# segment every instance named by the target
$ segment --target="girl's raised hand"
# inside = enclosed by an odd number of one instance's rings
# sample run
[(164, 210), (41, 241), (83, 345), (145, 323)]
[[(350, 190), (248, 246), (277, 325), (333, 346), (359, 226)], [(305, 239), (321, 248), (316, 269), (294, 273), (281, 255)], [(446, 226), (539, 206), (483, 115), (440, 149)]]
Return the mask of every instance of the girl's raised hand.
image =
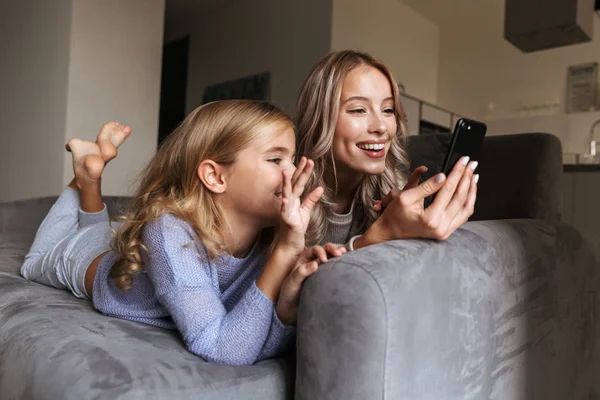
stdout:
[(283, 173), (282, 203), (281, 210), (282, 227), (281, 231), (282, 237), (279, 239), (300, 251), (304, 249), (304, 237), (310, 218), (310, 214), (315, 205), (319, 200), (323, 192), (322, 188), (318, 187), (311, 192), (301, 201), (301, 197), (305, 189), (306, 184), (314, 167), (314, 162), (302, 156), (294, 173), (290, 176), (289, 172), (284, 169)]

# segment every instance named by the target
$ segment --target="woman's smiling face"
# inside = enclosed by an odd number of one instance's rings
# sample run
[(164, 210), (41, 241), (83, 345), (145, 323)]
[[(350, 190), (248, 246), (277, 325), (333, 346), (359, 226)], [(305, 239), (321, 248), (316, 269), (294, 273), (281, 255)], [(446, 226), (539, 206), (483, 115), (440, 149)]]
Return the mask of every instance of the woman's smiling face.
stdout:
[(340, 99), (339, 110), (333, 142), (333, 153), (338, 181), (352, 181), (363, 175), (375, 175), (383, 173), (386, 165), (385, 161), (393, 139), (397, 132), (397, 123), (395, 113), (395, 104), (391, 85), (387, 77), (377, 69), (369, 66), (360, 66), (349, 71), (344, 79)]

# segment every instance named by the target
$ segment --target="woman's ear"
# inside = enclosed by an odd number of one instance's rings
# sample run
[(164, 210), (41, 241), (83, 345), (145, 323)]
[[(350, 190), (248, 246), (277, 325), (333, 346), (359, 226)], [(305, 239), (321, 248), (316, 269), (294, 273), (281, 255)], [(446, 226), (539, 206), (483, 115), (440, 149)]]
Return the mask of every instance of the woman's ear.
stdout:
[(217, 163), (212, 160), (203, 160), (200, 164), (197, 170), (197, 174), (199, 178), (207, 189), (214, 193), (224, 193), (227, 185), (223, 173), (223, 168)]

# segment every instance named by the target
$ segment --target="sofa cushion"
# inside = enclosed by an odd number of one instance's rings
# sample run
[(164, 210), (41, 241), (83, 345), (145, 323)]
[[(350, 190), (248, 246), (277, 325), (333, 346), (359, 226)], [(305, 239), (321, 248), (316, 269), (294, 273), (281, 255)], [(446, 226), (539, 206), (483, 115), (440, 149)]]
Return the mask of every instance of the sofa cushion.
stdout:
[[(21, 230), (0, 232), (0, 399), (32, 399), (41, 400), (97, 398), (102, 399), (124, 398), (129, 399), (293, 399), (294, 360), (284, 358), (263, 361), (252, 366), (234, 366), (210, 364), (186, 350), (178, 332), (104, 316), (94, 310), (91, 302), (77, 299), (69, 292), (27, 281), (19, 276), (19, 269), (35, 234), (30, 225), (20, 225)], [(39, 214), (32, 205), (36, 201), (28, 201), (30, 215)], [(42, 200), (37, 204), (46, 209), (51, 205)]]
[(16, 232), (12, 233), (6, 232), (0, 232), (0, 272), (5, 272), (14, 275), (19, 275), (19, 270), (23, 262), (24, 256), (27, 253), (32, 242), (35, 234), (34, 232)]
[(0, 399), (56, 399), (113, 398), (142, 399), (158, 398), (179, 399), (286, 399), (291, 397), (292, 384), (289, 363), (283, 359), (269, 360), (247, 367), (210, 364), (186, 350), (179, 336), (176, 332), (104, 316), (95, 311), (90, 302), (77, 299), (69, 292), (46, 287), (2, 271), (0, 278)]

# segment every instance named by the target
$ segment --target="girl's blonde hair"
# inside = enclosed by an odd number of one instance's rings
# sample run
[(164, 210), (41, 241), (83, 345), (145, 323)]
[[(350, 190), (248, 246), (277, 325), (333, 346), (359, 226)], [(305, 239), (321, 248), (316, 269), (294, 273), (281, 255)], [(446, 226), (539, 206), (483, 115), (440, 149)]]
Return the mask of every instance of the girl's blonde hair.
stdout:
[(111, 270), (111, 277), (119, 289), (126, 290), (132, 286), (135, 275), (143, 269), (143, 253), (147, 250), (142, 241), (142, 234), (145, 225), (165, 213), (169, 213), (190, 224), (193, 228), (197, 237), (207, 249), (211, 257), (227, 249), (221, 235), (226, 224), (225, 217), (215, 202), (211, 191), (204, 186), (196, 173), (201, 161), (208, 159), (222, 165), (231, 164), (236, 161), (237, 155), (260, 137), (265, 128), (276, 123), (281, 131), (293, 127), (292, 121), (285, 113), (267, 102), (248, 100), (231, 100), (209, 103), (195, 109), (185, 119), (164, 141), (141, 175), (139, 187), (131, 200), (129, 212), (121, 218), (122, 224), (113, 243), (113, 248), (118, 258)]
[(330, 53), (317, 63), (303, 85), (296, 106), (296, 119), (298, 142), (298, 153), (315, 161), (314, 171), (307, 185), (307, 192), (319, 186), (325, 188), (323, 196), (312, 212), (307, 233), (307, 244), (320, 243), (328, 229), (326, 210), (336, 205), (331, 201), (338, 187), (327, 187), (325, 180), (327, 173), (332, 173), (335, 179), (335, 166), (332, 145), (338, 117), (343, 82), (348, 72), (356, 68), (364, 66), (375, 68), (385, 75), (390, 83), (395, 106), (394, 111), (398, 128), (386, 159), (386, 168), (382, 174), (365, 176), (359, 186), (354, 207), (354, 224), (363, 232), (378, 216), (373, 210), (374, 199), (380, 199), (393, 189), (397, 189), (403, 186), (405, 182), (409, 163), (405, 148), (407, 132), (405, 115), (399, 99), (399, 92), (397, 84), (387, 66), (367, 53), (348, 50)]

